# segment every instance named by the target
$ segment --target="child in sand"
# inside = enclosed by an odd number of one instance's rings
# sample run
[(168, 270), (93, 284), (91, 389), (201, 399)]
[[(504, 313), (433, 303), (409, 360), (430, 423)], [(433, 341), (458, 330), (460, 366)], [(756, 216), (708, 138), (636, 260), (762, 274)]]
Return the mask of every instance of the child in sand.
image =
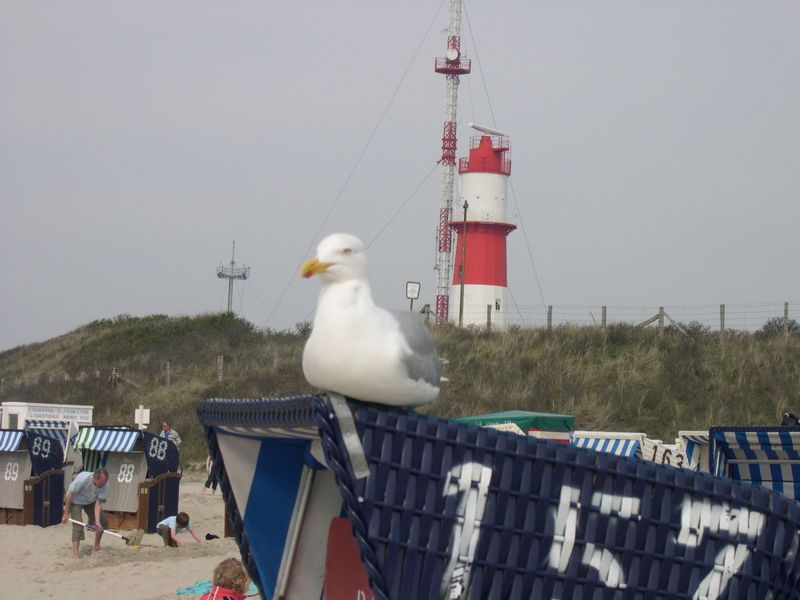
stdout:
[(221, 562), (214, 570), (212, 585), (211, 591), (199, 597), (199, 600), (244, 600), (246, 597), (245, 593), (249, 582), (249, 579), (242, 563), (237, 558), (230, 558)]
[(190, 518), (188, 514), (184, 512), (180, 512), (175, 516), (168, 517), (157, 524), (157, 533), (162, 537), (165, 546), (176, 547), (181, 546), (182, 542), (178, 539), (177, 534), (188, 531), (199, 544), (203, 542), (192, 529), (190, 523)]

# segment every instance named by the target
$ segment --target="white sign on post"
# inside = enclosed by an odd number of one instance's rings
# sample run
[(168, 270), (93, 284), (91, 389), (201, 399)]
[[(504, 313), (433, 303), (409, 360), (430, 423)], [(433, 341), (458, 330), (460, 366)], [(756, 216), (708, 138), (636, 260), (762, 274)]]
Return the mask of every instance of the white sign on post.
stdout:
[(410, 310), (413, 310), (413, 301), (419, 297), (420, 287), (421, 287), (419, 282), (408, 281), (406, 284), (406, 298), (410, 300)]
[(139, 405), (139, 407), (135, 410), (134, 421), (140, 430), (146, 429), (150, 421), (150, 408), (144, 408), (143, 405)]

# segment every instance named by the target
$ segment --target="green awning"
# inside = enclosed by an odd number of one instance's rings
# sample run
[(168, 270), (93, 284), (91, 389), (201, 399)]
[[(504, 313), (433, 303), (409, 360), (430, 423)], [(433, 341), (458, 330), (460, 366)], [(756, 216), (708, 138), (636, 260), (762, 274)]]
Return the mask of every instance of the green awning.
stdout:
[(570, 432), (573, 428), (575, 417), (570, 415), (534, 412), (518, 410), (507, 411), (454, 419), (458, 421), (481, 426), (485, 426), (512, 423), (516, 425), (524, 432), (531, 430)]

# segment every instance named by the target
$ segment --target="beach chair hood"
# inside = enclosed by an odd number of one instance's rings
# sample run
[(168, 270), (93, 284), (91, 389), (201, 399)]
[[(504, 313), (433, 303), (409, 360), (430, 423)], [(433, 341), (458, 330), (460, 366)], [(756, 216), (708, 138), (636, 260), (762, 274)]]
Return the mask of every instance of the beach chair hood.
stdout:
[(245, 564), (265, 599), (274, 597), (278, 568), (287, 547), (287, 529), (262, 516), (296, 505), (296, 494), (280, 492), (295, 485), (297, 469), (315, 462), (308, 451), (314, 439), (320, 442), (326, 463), (335, 475), (343, 513), (349, 520), (375, 598), (565, 598), (624, 597), (800, 598), (800, 505), (779, 494), (698, 473), (587, 450), (393, 408), (350, 401), (351, 423), (339, 415), (328, 397), (307, 396), (283, 399), (237, 400), (214, 399), (202, 402), (197, 413), (206, 427), (210, 449), (222, 466), (221, 485)]

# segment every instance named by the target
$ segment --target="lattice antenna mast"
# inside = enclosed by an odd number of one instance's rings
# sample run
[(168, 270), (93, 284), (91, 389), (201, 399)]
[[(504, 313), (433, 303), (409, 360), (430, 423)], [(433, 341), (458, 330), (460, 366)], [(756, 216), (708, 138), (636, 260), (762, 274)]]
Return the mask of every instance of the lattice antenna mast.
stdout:
[(437, 273), (436, 324), (444, 324), (448, 321), (451, 268), (452, 233), (449, 224), (452, 216), (457, 146), (456, 123), (459, 76), (469, 74), (471, 70), (471, 60), (462, 58), (460, 48), (461, 0), (450, 0), (449, 21), (446, 57), (435, 59), (435, 72), (446, 75), (445, 121), (443, 128), (441, 166), (441, 195), (437, 242), (437, 259), (435, 267)]
[(235, 241), (234, 241), (231, 261), (230, 266), (226, 267), (221, 262), (217, 269), (217, 277), (223, 279), (228, 279), (228, 293), (227, 312), (232, 314), (233, 288), (233, 281), (236, 279), (246, 280), (250, 274), (250, 267), (243, 265), (240, 267), (236, 267), (235, 258)]

